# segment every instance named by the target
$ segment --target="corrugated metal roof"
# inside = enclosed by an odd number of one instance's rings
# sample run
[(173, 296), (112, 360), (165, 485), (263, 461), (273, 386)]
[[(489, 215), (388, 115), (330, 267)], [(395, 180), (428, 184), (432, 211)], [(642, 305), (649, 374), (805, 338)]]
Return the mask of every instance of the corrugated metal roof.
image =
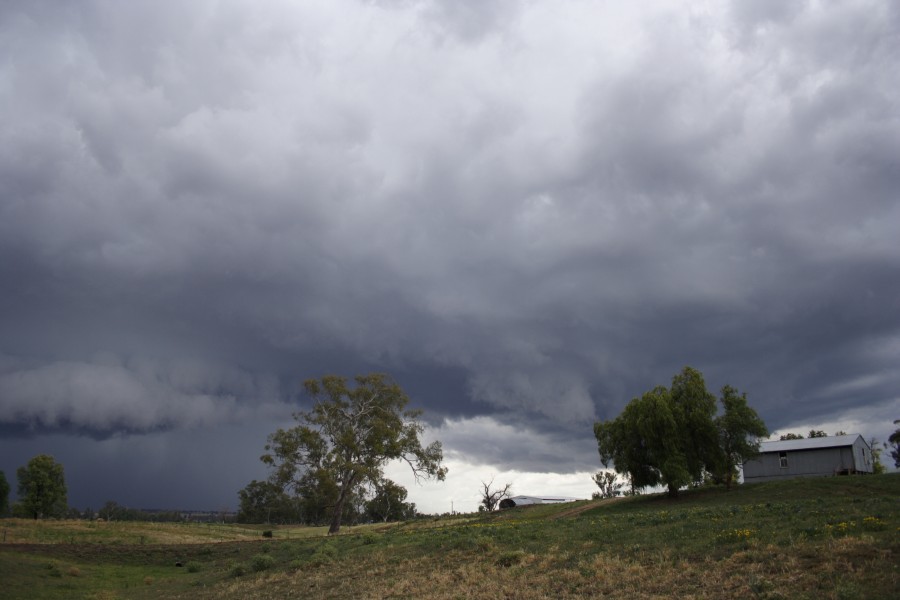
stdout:
[(784, 440), (764, 442), (760, 443), (760, 453), (813, 449), (836, 447), (852, 446), (858, 438), (863, 437), (859, 434), (849, 434), (841, 436), (832, 436), (794, 440)]
[(578, 500), (577, 498), (569, 497), (550, 497), (544, 496), (540, 497), (530, 496), (520, 496), (522, 495), (504, 499), (500, 502), (500, 508), (506, 508), (514, 506), (518, 506), (536, 504), (561, 503), (573, 502)]

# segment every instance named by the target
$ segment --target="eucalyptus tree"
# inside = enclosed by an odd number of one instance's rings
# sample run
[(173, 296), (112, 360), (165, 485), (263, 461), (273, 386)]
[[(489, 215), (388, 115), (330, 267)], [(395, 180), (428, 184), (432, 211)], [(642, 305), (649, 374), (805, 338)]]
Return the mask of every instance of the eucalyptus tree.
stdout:
[(592, 475), (592, 479), (598, 487), (600, 491), (594, 493), (593, 497), (606, 499), (615, 497), (619, 495), (624, 484), (618, 481), (617, 473), (609, 471), (599, 471)]
[(17, 469), (19, 508), (23, 513), (35, 519), (43, 517), (64, 517), (68, 509), (67, 502), (67, 491), (63, 465), (55, 461), (54, 457), (45, 454), (41, 454), (34, 457), (24, 466)]
[(346, 507), (367, 487), (375, 487), (383, 478), (383, 468), (390, 461), (399, 460), (405, 462), (411, 469), (416, 481), (433, 478), (443, 480), (448, 470), (442, 466), (442, 447), (438, 440), (424, 447), (420, 439), (424, 429), (420, 410), (407, 410), (409, 399), (397, 383), (385, 375), (375, 373), (354, 377), (355, 385), (350, 385), (346, 377), (330, 376), (306, 381), (303, 385), (314, 403), (312, 410), (294, 413), (297, 425), (288, 429), (280, 429), (270, 435), (261, 460), (272, 469), (271, 481), (302, 496), (311, 479), (317, 481), (317, 489), (331, 487), (334, 491), (329, 508), (331, 515), (329, 533), (339, 532)]
[(397, 521), (414, 518), (416, 513), (415, 504), (405, 502), (408, 492), (404, 487), (388, 479), (384, 479), (374, 486), (372, 497), (365, 501), (365, 516), (371, 520), (384, 522)]
[(293, 523), (302, 521), (298, 501), (287, 494), (281, 486), (269, 481), (261, 481), (253, 480), (244, 488), (238, 492), (239, 498), (239, 508), (236, 521), (243, 523)]

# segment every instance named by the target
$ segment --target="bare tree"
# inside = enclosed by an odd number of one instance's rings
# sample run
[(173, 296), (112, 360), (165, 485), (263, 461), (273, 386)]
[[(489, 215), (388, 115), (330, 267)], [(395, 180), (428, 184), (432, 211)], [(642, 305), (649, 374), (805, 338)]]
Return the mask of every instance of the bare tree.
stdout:
[(480, 506), (487, 512), (495, 511), (500, 501), (511, 496), (511, 484), (507, 483), (504, 487), (492, 489), (494, 478), (492, 477), (489, 483), (481, 482), (482, 486)]

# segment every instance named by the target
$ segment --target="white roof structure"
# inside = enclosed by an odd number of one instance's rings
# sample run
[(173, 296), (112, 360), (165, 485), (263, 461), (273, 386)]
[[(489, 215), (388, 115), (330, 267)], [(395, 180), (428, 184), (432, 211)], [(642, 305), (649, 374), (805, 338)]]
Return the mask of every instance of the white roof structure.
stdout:
[(796, 450), (804, 450), (836, 447), (851, 446), (855, 443), (857, 439), (863, 437), (859, 434), (848, 434), (850, 435), (831, 436), (791, 440), (784, 440), (765, 442), (760, 443), (760, 453), (771, 452), (780, 452)]
[(547, 496), (538, 497), (534, 496), (514, 496), (516, 497), (506, 498), (500, 502), (500, 508), (510, 508), (520, 506), (538, 504), (549, 504), (573, 502), (579, 499), (571, 497)]

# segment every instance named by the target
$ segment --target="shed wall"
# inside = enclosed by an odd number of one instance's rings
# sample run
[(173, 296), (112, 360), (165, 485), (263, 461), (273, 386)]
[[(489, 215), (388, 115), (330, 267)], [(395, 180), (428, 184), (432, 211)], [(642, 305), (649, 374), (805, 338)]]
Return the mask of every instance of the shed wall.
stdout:
[(830, 476), (842, 471), (854, 471), (871, 472), (871, 465), (866, 467), (861, 446), (848, 446), (840, 447), (786, 451), (787, 467), (780, 466), (780, 453), (776, 451), (764, 453), (744, 464), (744, 478), (745, 482), (771, 480), (798, 477)]

